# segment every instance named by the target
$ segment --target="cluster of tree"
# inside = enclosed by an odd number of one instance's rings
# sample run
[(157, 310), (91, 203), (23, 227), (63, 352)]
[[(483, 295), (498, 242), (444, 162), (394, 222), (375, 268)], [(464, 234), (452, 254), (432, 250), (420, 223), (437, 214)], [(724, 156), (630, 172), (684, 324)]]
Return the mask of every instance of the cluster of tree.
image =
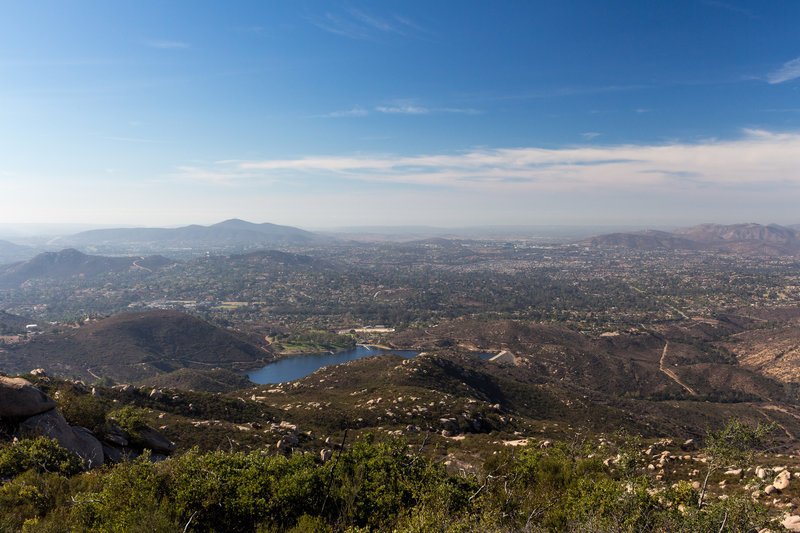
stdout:
[(281, 333), (275, 334), (272, 338), (273, 346), (278, 350), (293, 350), (307, 352), (318, 352), (330, 350), (338, 350), (351, 348), (355, 346), (355, 337), (350, 335), (342, 335), (327, 331), (321, 330), (307, 330), (290, 333)]

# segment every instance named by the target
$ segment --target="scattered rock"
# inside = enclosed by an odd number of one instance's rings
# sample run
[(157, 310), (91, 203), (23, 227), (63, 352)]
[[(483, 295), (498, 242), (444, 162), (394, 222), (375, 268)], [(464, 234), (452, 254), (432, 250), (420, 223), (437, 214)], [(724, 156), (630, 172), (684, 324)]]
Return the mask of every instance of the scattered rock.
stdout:
[(775, 477), (773, 482), (773, 486), (778, 490), (782, 491), (788, 488), (790, 484), (791, 474), (788, 470), (784, 470)]
[(796, 531), (794, 532), (800, 531), (800, 516), (796, 515), (787, 515), (781, 523), (787, 530), (792, 531)]
[(279, 425), (279, 427), (290, 430), (296, 432), (297, 430), (297, 425), (286, 421), (281, 421)]
[(768, 485), (764, 488), (764, 492), (766, 495), (770, 495), (778, 491), (777, 490), (774, 485)]
[(329, 449), (322, 449), (320, 452), (320, 456), (322, 463), (326, 462), (331, 459), (333, 451)]
[(30, 374), (34, 376), (44, 378), (48, 377), (47, 373), (46, 372), (43, 368), (38, 368), (30, 371)]

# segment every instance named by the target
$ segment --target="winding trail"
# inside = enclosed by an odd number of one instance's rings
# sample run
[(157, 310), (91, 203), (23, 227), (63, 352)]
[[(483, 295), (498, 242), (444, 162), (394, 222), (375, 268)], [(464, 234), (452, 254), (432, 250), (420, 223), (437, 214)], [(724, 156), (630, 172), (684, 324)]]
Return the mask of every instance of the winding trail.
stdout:
[(140, 258), (132, 262), (132, 268), (134, 268), (144, 270), (148, 272), (152, 272), (152, 269), (139, 265), (138, 262), (145, 259), (145, 257), (138, 257)]
[(697, 396), (697, 392), (693, 389), (681, 381), (675, 372), (664, 365), (665, 358), (667, 354), (669, 345), (669, 341), (665, 341), (665, 345), (663, 349), (662, 355), (659, 362), (659, 370), (665, 374), (669, 377), (675, 382), (682, 387), (692, 395)]

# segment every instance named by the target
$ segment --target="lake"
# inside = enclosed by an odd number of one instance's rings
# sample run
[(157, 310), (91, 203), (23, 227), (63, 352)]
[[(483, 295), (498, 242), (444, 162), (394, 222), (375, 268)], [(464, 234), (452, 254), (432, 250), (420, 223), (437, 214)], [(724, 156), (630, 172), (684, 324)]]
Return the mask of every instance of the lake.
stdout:
[[(358, 345), (353, 349), (331, 353), (300, 355), (287, 357), (271, 363), (260, 369), (249, 372), (247, 375), (250, 380), (257, 384), (278, 383), (296, 380), (306, 376), (327, 365), (338, 364), (373, 355), (388, 353), (396, 354), (408, 358), (412, 358), (422, 352), (415, 351), (387, 350), (362, 345)], [(487, 359), (496, 354), (489, 353), (475, 354), (482, 359)]]

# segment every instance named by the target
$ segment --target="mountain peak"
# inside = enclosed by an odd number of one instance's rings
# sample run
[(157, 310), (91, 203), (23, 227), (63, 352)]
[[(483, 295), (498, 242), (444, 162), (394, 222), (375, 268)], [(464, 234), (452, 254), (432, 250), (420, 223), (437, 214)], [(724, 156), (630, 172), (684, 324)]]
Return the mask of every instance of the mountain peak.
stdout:
[(231, 218), (215, 224), (214, 224), (209, 227), (222, 227), (245, 228), (250, 228), (257, 225), (251, 222), (236, 218)]

